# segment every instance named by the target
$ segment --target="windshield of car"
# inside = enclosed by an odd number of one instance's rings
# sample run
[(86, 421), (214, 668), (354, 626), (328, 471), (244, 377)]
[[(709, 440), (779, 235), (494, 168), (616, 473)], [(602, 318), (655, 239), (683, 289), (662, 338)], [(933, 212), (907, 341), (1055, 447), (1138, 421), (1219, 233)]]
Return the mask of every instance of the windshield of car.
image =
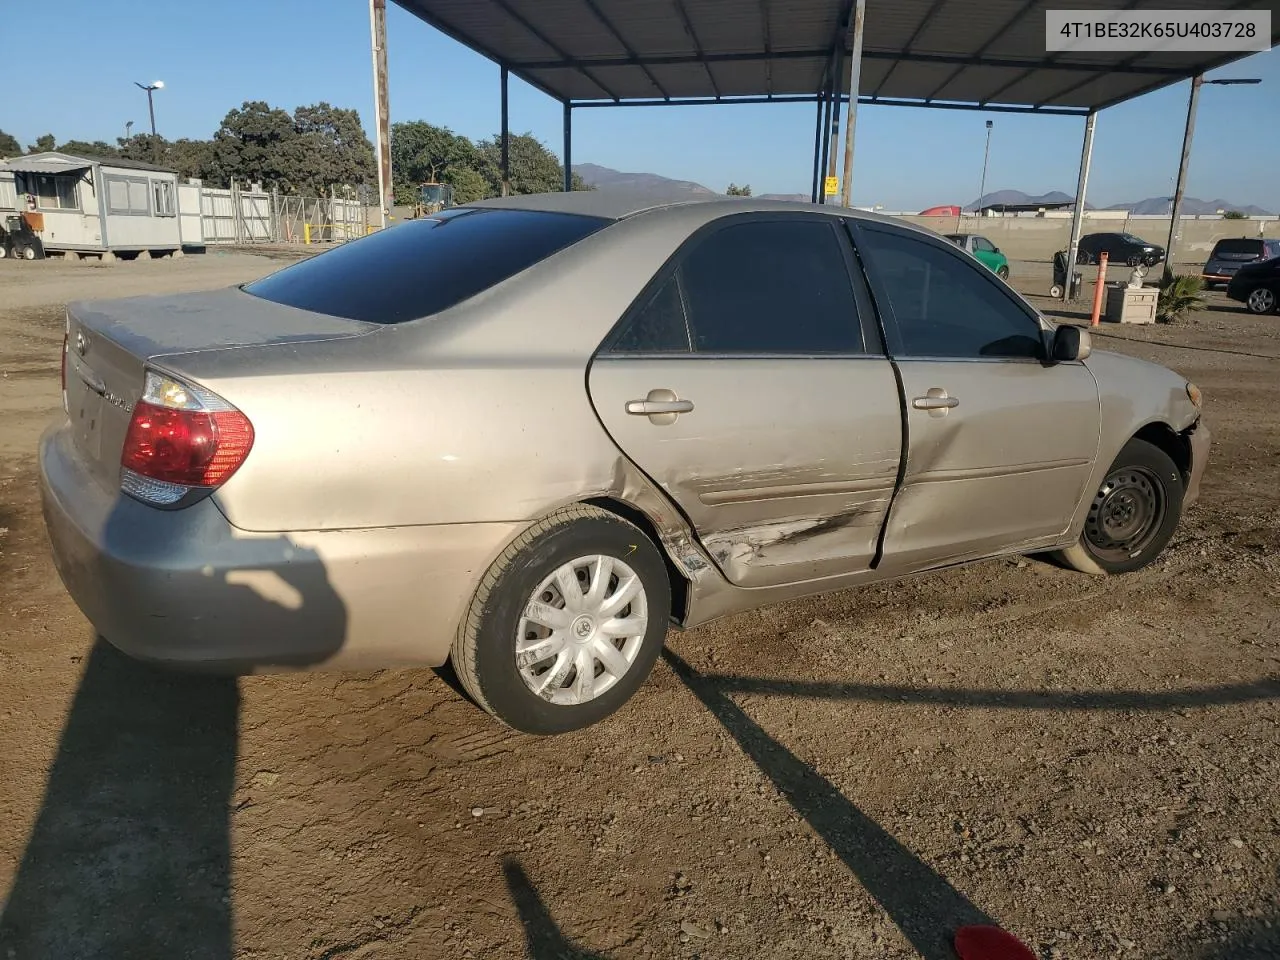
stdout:
[(944, 235), (946, 239), (957, 245), (964, 246), (965, 240), (965, 235), (957, 234), (953, 234), (949, 235)]
[(1263, 241), (1258, 239), (1239, 238), (1241, 239), (1226, 239), (1218, 241), (1213, 250), (1211, 257), (1233, 257), (1246, 256), (1250, 258), (1261, 256), (1264, 251)]
[(402, 323), (439, 313), (516, 274), (610, 224), (611, 220), (570, 214), (510, 209), (454, 208), (426, 218), (403, 222), (286, 268), (241, 288), (247, 293), (276, 303), (351, 320), (384, 324)]

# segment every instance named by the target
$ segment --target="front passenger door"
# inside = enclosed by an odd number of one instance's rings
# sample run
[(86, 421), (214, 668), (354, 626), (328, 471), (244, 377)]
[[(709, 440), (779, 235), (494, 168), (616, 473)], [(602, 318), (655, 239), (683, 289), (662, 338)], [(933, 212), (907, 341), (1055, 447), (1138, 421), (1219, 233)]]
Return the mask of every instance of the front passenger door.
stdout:
[(1037, 315), (1013, 295), (986, 269), (938, 240), (890, 226), (863, 224), (854, 229), (858, 251), (866, 265), (893, 359), (900, 373), (906, 407), (908, 456), (904, 478), (889, 515), (883, 548), (885, 569), (915, 569), (1015, 549), (1029, 549), (1055, 541), (1067, 528), (1088, 482), (1099, 441), (1100, 410), (1096, 382), (1082, 362), (1045, 364), (1045, 337)]

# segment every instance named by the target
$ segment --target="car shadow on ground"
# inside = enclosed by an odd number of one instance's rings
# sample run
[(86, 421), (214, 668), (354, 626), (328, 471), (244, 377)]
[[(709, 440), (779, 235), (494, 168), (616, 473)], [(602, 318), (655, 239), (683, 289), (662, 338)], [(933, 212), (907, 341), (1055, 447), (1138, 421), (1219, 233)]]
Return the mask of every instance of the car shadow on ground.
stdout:
[[(0, 920), (0, 960), (131, 960), (180, 956), (192, 960), (229, 960), (233, 955), (230, 822), (238, 747), (239, 690), (235, 676), (187, 672), (150, 665), (128, 657), (98, 637), (91, 648), (52, 763), (42, 802)], [(322, 660), (340, 649), (346, 634), (347, 613), (318, 555), (285, 537), (235, 537), (225, 528), (203, 544), (210, 558), (229, 568), (259, 568), (278, 580), (276, 592), (229, 578), (192, 581), (183, 565), (184, 538), (136, 546), (145, 559), (173, 572), (173, 590), (149, 599), (148, 615), (158, 623), (181, 624), (192, 644), (240, 648), (241, 631), (252, 625), (284, 650), (279, 661), (298, 665)], [(105, 537), (133, 524), (143, 505), (122, 499), (107, 516)], [(184, 590), (206, 591), (205, 616), (194, 622), (177, 595)], [(112, 580), (120, 572), (71, 566), (73, 577), (101, 577), (111, 590), (129, 588)], [(135, 548), (126, 537), (114, 541)]]
[(883, 908), (915, 950), (926, 960), (953, 960), (951, 938), (958, 926), (996, 923), (984, 911), (851, 802), (834, 785), (761, 728), (729, 695), (729, 689), (713, 678), (700, 674), (669, 648), (663, 654), (669, 666), (765, 774)]

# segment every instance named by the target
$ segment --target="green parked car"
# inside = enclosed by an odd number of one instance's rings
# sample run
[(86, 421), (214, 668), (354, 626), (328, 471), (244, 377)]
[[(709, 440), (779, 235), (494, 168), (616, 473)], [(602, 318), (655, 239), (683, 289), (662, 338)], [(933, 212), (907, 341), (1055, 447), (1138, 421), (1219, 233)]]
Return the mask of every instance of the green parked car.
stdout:
[(1008, 259), (997, 247), (984, 237), (972, 234), (946, 234), (946, 238), (968, 252), (994, 272), (1003, 280), (1008, 280), (1009, 274)]

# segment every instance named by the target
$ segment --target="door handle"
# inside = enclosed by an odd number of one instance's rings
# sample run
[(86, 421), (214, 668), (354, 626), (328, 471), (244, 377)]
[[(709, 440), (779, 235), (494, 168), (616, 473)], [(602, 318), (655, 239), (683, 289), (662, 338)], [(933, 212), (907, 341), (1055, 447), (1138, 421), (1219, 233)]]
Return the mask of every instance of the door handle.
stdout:
[(939, 417), (946, 416), (950, 409), (959, 406), (959, 399), (948, 395), (944, 388), (932, 387), (927, 390), (925, 396), (914, 398), (912, 402), (913, 408), (928, 411), (931, 417)]
[(686, 400), (675, 400), (671, 401), (655, 400), (633, 400), (626, 404), (627, 414), (647, 416), (666, 414), (677, 414), (691, 412), (694, 408), (693, 402)]
[(630, 415), (649, 417), (651, 423), (662, 425), (673, 424), (679, 415), (693, 411), (694, 405), (692, 401), (685, 399), (678, 399), (674, 391), (663, 388), (651, 389), (644, 400), (630, 400), (625, 403), (625, 412)]

